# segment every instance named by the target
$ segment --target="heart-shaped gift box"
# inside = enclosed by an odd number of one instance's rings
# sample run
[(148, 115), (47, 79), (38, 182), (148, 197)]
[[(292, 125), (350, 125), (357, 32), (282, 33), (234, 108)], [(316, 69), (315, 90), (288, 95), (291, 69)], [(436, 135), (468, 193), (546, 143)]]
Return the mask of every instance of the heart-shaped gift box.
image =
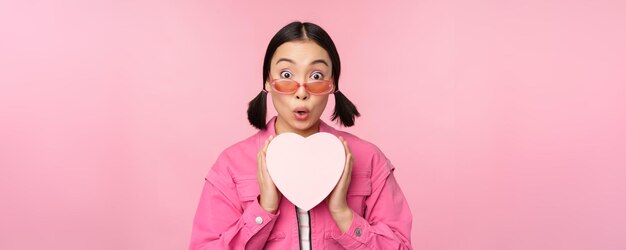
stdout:
[(324, 200), (334, 188), (341, 177), (345, 164), (345, 150), (343, 144), (335, 135), (324, 132), (319, 132), (305, 138), (295, 133), (287, 132), (279, 135), (272, 139), (266, 151), (266, 163), (269, 174), (279, 191), (290, 201), (299, 208), (308, 211)]

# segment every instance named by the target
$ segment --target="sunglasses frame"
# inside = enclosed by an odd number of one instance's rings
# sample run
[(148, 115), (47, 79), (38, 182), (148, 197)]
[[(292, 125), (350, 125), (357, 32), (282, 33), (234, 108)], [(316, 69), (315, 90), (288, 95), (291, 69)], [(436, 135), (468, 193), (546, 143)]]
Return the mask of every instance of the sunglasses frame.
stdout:
[[(270, 84), (270, 85), (273, 91), (280, 94), (294, 94), (302, 85), (309, 94), (314, 95), (325, 95), (333, 92), (337, 92), (335, 90), (334, 82), (332, 78), (328, 80), (315, 80), (311, 82), (322, 82), (327, 84), (331, 86), (331, 87), (328, 91), (321, 93), (314, 93), (309, 90), (308, 83), (310, 82), (301, 83), (295, 80), (287, 78), (273, 79), (271, 75), (269, 76)], [(290, 92), (284, 92), (278, 91), (275, 85), (277, 81), (290, 81), (294, 82), (299, 85), (298, 86), (294, 91)], [(265, 89), (263, 91), (267, 92)]]

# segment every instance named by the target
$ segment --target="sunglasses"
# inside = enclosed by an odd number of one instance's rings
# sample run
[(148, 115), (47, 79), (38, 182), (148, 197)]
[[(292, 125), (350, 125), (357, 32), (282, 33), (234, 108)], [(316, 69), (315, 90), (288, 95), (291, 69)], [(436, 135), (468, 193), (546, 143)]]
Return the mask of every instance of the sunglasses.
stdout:
[(270, 74), (270, 84), (272, 89), (276, 92), (280, 94), (293, 94), (298, 90), (300, 86), (304, 86), (305, 90), (309, 93), (313, 95), (322, 95), (327, 94), (332, 92), (334, 88), (333, 80), (315, 80), (308, 82), (302, 84), (292, 79), (285, 78), (277, 79), (272, 79), (272, 76)]

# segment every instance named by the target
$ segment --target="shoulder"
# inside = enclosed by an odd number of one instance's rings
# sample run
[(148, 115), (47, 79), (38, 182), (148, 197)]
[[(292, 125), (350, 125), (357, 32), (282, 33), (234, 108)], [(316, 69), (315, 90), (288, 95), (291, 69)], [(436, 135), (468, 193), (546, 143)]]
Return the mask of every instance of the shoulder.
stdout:
[(218, 156), (210, 170), (208, 175), (231, 176), (240, 174), (248, 168), (252, 165), (256, 166), (256, 155), (259, 149), (259, 132), (252, 135), (227, 146)]
[(339, 130), (336, 130), (336, 137), (342, 136), (348, 143), (350, 148), (352, 152), (358, 152), (366, 154), (381, 154), (382, 152), (375, 144), (370, 141), (348, 132)]
[(346, 131), (336, 130), (336, 136), (341, 136), (348, 142), (348, 146), (354, 158), (355, 162), (361, 163), (359, 165), (365, 164), (371, 166), (373, 172), (380, 171), (384, 172), (393, 170), (393, 166), (391, 165), (389, 160), (380, 148), (376, 145), (370, 141), (362, 138)]
[(246, 138), (236, 142), (226, 147), (221, 153), (218, 159), (239, 159), (248, 156), (252, 153), (256, 154), (256, 151), (258, 151), (258, 139), (259, 141), (258, 133), (250, 136)]

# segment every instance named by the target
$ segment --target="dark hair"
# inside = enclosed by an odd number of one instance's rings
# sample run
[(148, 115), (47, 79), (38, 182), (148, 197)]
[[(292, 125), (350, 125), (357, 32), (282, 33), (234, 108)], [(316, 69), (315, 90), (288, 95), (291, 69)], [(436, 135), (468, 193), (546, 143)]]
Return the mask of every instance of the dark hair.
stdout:
[(337, 50), (330, 36), (319, 26), (314, 23), (294, 21), (285, 26), (278, 31), (270, 41), (265, 54), (263, 66), (263, 89), (254, 99), (249, 102), (247, 113), (250, 124), (258, 129), (266, 130), (267, 98), (267, 90), (265, 90), (265, 82), (269, 76), (271, 60), (274, 53), (278, 47), (284, 43), (296, 40), (305, 40), (310, 39), (326, 50), (332, 62), (332, 74), (334, 79), (335, 91), (335, 108), (331, 118), (332, 122), (339, 118), (342, 125), (346, 127), (350, 127), (354, 125), (355, 118), (361, 116), (354, 104), (339, 91), (339, 78), (341, 69), (340, 60)]

